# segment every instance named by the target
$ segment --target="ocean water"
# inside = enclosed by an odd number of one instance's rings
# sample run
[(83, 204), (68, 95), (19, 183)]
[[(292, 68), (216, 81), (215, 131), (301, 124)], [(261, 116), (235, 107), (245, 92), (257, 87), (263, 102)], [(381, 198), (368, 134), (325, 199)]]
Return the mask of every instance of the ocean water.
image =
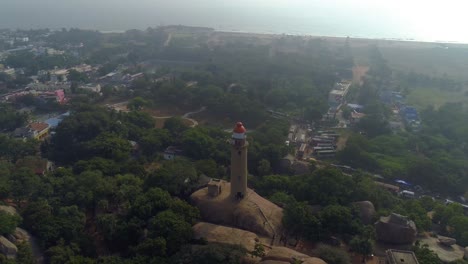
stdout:
[(340, 36), (405, 39), (428, 41), (448, 41), (468, 43), (468, 34), (464, 28), (468, 23), (468, 17), (463, 12), (468, 9), (468, 4), (461, 0), (427, 1), (417, 0), (255, 0), (86, 0), (0, 0), (0, 28), (49, 28), (53, 29), (74, 27), (107, 31), (119, 31), (136, 28), (141, 29), (163, 25), (176, 24), (211, 27), (218, 30), (263, 33), (320, 35), (321, 36)]

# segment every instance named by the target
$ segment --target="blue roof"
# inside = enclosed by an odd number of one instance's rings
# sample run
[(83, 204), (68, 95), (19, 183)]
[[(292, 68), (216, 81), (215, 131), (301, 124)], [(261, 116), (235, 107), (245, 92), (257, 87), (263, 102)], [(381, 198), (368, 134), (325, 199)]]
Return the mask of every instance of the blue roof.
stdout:
[(54, 128), (58, 126), (63, 120), (66, 117), (70, 115), (70, 112), (67, 112), (63, 114), (46, 120), (45, 123), (46, 123), (51, 127), (49, 128)]
[(44, 122), (46, 123), (52, 128), (54, 128), (58, 126), (58, 124), (64, 119), (56, 118), (52, 118), (48, 119)]

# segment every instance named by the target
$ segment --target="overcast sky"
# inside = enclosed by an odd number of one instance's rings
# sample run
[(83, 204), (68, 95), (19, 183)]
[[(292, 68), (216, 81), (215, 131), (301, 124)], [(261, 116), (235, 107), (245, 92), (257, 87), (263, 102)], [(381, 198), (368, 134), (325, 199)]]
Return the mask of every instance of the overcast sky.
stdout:
[[(433, 1), (428, 0), (285, 0), (122, 0), (0, 0), (0, 28), (29, 28), (48, 27), (52, 28), (69, 27), (81, 27), (108, 30), (122, 30), (132, 28), (144, 28), (161, 24), (180, 24), (210, 26), (217, 28), (262, 29), (267, 28), (293, 31), (296, 27), (301, 33), (309, 27), (311, 32), (327, 30), (342, 32), (354, 31), (348, 34), (364, 34), (368, 31), (382, 31), (393, 36), (403, 30), (408, 35), (414, 35), (422, 37), (432, 36), (436, 39), (452, 40), (466, 34), (464, 28), (468, 21), (465, 14), (468, 8), (468, 1), (456, 0)], [(338, 33), (330, 31), (331, 35)]]

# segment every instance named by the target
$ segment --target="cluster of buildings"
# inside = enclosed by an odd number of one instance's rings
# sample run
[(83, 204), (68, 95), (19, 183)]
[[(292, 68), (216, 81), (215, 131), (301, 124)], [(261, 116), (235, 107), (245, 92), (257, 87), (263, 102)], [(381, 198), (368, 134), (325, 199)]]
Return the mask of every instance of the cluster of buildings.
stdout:
[(43, 140), (48, 137), (55, 128), (62, 122), (64, 118), (71, 114), (67, 112), (60, 115), (54, 116), (42, 122), (33, 122), (28, 124), (27, 126), (15, 129), (12, 135), (17, 138)]
[(332, 90), (329, 93), (328, 99), (329, 111), (330, 112), (336, 113), (340, 108), (346, 101), (346, 97), (349, 91), (350, 85), (351, 87), (351, 82), (349, 81), (343, 81), (336, 83)]
[[(403, 121), (405, 125), (413, 130), (418, 130), (421, 124), (419, 113), (416, 108), (406, 104), (405, 96), (399, 92), (395, 91), (383, 91), (380, 95), (381, 101), (386, 104), (391, 106), (395, 115), (396, 115)], [(395, 122), (391, 123), (392, 129), (395, 123)]]

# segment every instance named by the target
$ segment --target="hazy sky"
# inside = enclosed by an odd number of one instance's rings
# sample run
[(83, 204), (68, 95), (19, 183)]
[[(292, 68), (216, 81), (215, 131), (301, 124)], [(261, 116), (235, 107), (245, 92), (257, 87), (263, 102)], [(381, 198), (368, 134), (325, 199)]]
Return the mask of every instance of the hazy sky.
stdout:
[(328, 35), (346, 35), (384, 37), (400, 37), (404, 36), (422, 39), (458, 40), (463, 41), (468, 40), (464, 27), (468, 22), (465, 13), (468, 8), (468, 1), (456, 0), (433, 1), (429, 0), (273, 0), (106, 0), (0, 0), (0, 28), (32, 28), (47, 27), (51, 28), (70, 27), (92, 28), (103, 30), (123, 30), (133, 28), (143, 28), (165, 24), (179, 24), (209, 26), (220, 29), (283, 33), (304, 33)]

